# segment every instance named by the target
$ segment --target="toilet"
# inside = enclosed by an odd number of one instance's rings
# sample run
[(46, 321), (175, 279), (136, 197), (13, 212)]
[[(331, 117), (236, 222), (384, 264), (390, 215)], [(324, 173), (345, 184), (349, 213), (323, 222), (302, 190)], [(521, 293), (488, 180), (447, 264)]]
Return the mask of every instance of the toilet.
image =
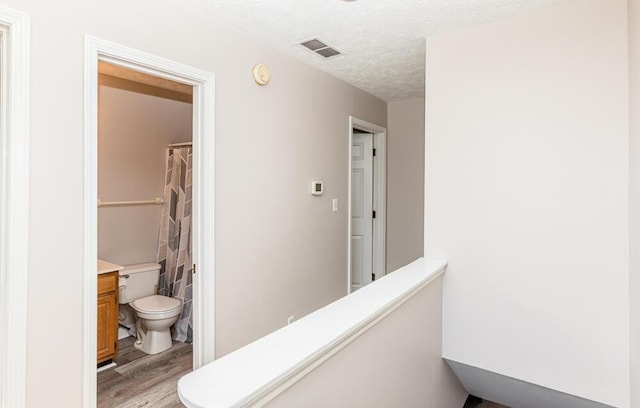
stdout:
[(159, 280), (160, 265), (156, 263), (146, 263), (142, 264), (128, 265), (119, 271), (119, 296), (120, 310), (119, 323), (128, 327), (135, 321), (137, 337), (134, 347), (148, 354), (156, 354), (171, 348), (172, 342), (170, 327), (177, 321), (182, 309), (182, 304), (180, 300), (156, 294)]

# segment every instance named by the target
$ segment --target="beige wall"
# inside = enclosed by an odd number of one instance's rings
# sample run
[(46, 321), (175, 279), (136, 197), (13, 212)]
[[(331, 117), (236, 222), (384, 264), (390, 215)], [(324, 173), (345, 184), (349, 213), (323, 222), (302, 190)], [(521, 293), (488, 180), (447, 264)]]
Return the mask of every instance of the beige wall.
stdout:
[[(30, 266), (28, 304), (27, 383), (28, 407), (80, 407), (82, 398), (83, 244), (83, 35), (89, 34), (216, 73), (215, 103), (216, 159), (216, 339), (217, 355), (222, 355), (286, 324), (287, 315), (301, 316), (346, 294), (347, 211), (331, 212), (331, 198), (347, 203), (348, 150), (348, 115), (352, 115), (386, 127), (386, 103), (340, 81), (257, 43), (169, 0), (149, 2), (63, 0), (55, 3), (36, 0), (4, 0), (1, 4), (30, 13), (32, 22)], [(265, 62), (273, 71), (270, 85), (258, 88), (249, 75), (252, 65)], [(323, 197), (311, 197), (308, 182), (314, 179), (324, 180), (326, 191)]]
[(640, 407), (640, 249), (640, 112), (640, 0), (628, 0), (629, 18), (629, 94), (630, 98), (629, 115), (630, 134), (629, 141), (630, 145), (629, 156), (629, 216), (630, 276), (630, 338), (631, 376), (630, 380), (631, 388), (631, 407)]
[[(444, 285), (444, 357), (479, 368), (602, 403), (620, 407), (629, 407), (629, 153), (627, 0), (584, 0), (570, 2), (526, 15), (428, 40), (426, 62), (426, 211), (425, 256), (442, 256), (450, 261)], [(468, 333), (483, 333), (471, 338)]]
[[(148, 200), (163, 196), (166, 168), (166, 150), (168, 144), (191, 140), (192, 124), (192, 104), (107, 86), (99, 85), (98, 197), (104, 201)], [(98, 256), (103, 259), (124, 265), (128, 264), (157, 261), (157, 247), (160, 218), (162, 205), (144, 205), (142, 206), (102, 207), (98, 208)]]
[(442, 340), (442, 279), (440, 278), (417, 293), (414, 297), (276, 398), (268, 406), (273, 407), (310, 408), (395, 407), (462, 408), (467, 395), (455, 376), (441, 358)]
[(407, 264), (423, 255), (424, 211), (424, 99), (418, 99), (399, 102), (389, 103), (387, 112), (388, 126), (387, 155), (387, 271), (389, 272)]

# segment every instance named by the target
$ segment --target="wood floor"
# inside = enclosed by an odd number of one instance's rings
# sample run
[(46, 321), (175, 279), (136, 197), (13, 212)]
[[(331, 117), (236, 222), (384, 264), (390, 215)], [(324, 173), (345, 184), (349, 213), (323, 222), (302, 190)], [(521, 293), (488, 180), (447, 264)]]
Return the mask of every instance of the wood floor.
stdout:
[(164, 408), (183, 407), (178, 398), (176, 389), (179, 378), (192, 370), (192, 345), (176, 341), (170, 350), (154, 355), (148, 355), (134, 348), (133, 344), (135, 340), (132, 336), (119, 341), (119, 354), (115, 361), (118, 366), (98, 373), (97, 387), (98, 391), (98, 408), (134, 408), (143, 407)]

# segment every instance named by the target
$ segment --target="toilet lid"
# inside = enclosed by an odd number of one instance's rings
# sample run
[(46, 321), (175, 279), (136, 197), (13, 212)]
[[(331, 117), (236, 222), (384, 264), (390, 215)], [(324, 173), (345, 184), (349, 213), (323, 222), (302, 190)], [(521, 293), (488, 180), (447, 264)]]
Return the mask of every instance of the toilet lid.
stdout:
[(145, 297), (137, 300), (133, 302), (133, 306), (138, 309), (145, 312), (165, 312), (176, 308), (180, 306), (181, 302), (177, 299), (159, 295), (153, 295), (151, 296)]

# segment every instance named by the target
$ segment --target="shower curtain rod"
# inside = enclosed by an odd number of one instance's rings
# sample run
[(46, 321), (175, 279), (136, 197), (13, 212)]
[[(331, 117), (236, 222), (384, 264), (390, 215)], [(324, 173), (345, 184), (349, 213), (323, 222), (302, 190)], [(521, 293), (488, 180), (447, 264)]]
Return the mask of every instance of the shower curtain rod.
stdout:
[(168, 147), (179, 147), (188, 146), (192, 146), (192, 142), (183, 142), (179, 143), (169, 144)]
[(104, 202), (99, 199), (97, 203), (98, 207), (113, 206), (117, 206), (140, 205), (159, 205), (164, 203), (164, 199), (160, 197), (156, 197), (155, 199), (151, 200), (126, 201), (116, 201)]

